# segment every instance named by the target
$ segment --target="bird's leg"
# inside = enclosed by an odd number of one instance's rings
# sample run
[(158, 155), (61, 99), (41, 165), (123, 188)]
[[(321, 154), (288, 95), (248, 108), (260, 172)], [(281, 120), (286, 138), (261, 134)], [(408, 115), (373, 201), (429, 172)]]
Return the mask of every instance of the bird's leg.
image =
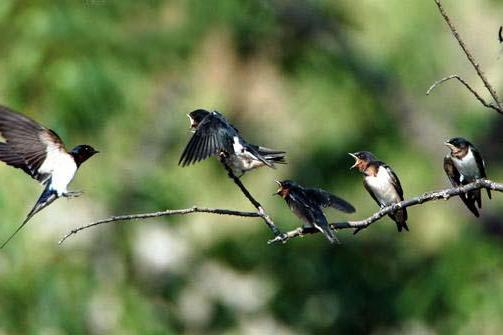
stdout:
[(79, 191), (69, 191), (65, 193), (63, 193), (63, 195), (64, 197), (69, 198), (75, 198), (80, 196), (85, 192)]

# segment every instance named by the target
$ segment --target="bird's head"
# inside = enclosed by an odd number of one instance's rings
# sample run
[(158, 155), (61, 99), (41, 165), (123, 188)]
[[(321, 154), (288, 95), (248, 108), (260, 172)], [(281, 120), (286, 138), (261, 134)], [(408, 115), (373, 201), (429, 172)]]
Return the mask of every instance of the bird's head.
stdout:
[(356, 167), (361, 172), (365, 171), (369, 164), (371, 162), (376, 160), (375, 156), (371, 153), (367, 151), (358, 151), (360, 152), (350, 153), (348, 154), (355, 159), (355, 163), (349, 168), (351, 169)]
[(276, 182), (280, 187), (274, 195), (279, 195), (284, 198), (286, 198), (291, 190), (293, 188), (298, 186), (296, 183), (290, 180), (286, 180), (280, 181), (276, 180)]
[(460, 158), (464, 157), (467, 153), (471, 144), (470, 143), (470, 142), (463, 138), (459, 137), (455, 137), (443, 143), (451, 150), (451, 155), (455, 157)]
[(97, 153), (99, 153), (99, 151), (98, 151), (89, 145), (85, 144), (83, 145), (79, 145), (74, 148), (70, 151), (70, 153), (73, 157), (77, 165), (78, 166), (79, 166), (88, 159)]
[(191, 124), (190, 126), (191, 130), (195, 130), (203, 120), (204, 118), (210, 114), (210, 112), (206, 110), (202, 109), (197, 109), (186, 115), (190, 118), (189, 119)]

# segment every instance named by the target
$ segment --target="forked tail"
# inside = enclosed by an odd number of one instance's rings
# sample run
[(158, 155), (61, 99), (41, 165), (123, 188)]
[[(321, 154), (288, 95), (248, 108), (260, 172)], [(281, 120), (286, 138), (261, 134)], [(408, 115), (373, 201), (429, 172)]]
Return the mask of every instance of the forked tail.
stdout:
[(37, 202), (29, 213), (26, 218), (22, 223), (10, 236), (0, 247), (0, 249), (4, 248), (4, 247), (24, 226), (33, 216), (43, 209), (49, 205), (58, 198), (57, 193), (53, 190), (49, 190), (47, 186), (46, 188), (39, 198)]
[(272, 164), (276, 163), (281, 164), (286, 164), (286, 152), (277, 150), (275, 150), (263, 147), (259, 147), (258, 149), (258, 153), (266, 160), (270, 163)]

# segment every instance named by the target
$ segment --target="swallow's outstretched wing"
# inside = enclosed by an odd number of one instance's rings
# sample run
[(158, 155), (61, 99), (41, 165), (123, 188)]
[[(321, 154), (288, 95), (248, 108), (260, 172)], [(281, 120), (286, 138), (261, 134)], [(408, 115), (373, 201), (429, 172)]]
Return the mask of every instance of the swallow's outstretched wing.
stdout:
[(186, 166), (205, 159), (213, 155), (217, 155), (221, 152), (232, 153), (234, 152), (233, 145), (234, 137), (239, 136), (236, 130), (220, 115), (216, 113), (211, 113), (200, 123), (184, 150), (179, 161), (179, 165)]
[(308, 197), (318, 204), (319, 206), (324, 207), (332, 207), (346, 213), (351, 213), (355, 212), (355, 208), (348, 202), (324, 190), (317, 188), (306, 188), (305, 191)]
[(50, 171), (41, 171), (40, 168), (46, 159), (49, 152), (53, 150), (65, 150), (64, 144), (60, 137), (53, 131), (44, 127), (33, 120), (23, 115), (17, 113), (4, 106), (0, 106), (0, 134), (6, 142), (0, 143), (0, 160), (11, 166), (21, 169), (33, 178), (41, 182), (44, 182), (51, 177)]

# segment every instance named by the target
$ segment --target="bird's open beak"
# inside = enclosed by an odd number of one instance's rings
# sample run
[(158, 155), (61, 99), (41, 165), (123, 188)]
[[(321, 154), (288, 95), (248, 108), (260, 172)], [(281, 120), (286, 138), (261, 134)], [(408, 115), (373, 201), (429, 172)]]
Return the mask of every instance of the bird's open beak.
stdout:
[(452, 155), (457, 155), (461, 153), (462, 151), (461, 149), (452, 144), (448, 142), (444, 142), (444, 143), (450, 150)]
[(189, 114), (186, 114), (189, 119), (190, 123), (190, 128), (191, 130), (196, 128), (197, 124), (196, 123), (193, 119)]
[(355, 159), (355, 163), (349, 168), (352, 169), (358, 166), (358, 165), (360, 161), (360, 160), (356, 155), (352, 153), (348, 153), (349, 155)]
[(452, 144), (448, 142), (444, 142), (444, 146), (445, 144), (450, 150), (454, 152), (458, 150), (458, 148), (457, 148)]
[(274, 181), (281, 187), (275, 192), (277, 193), (273, 193), (273, 197), (275, 195), (279, 195), (280, 193), (283, 189), (281, 182), (277, 180)]

